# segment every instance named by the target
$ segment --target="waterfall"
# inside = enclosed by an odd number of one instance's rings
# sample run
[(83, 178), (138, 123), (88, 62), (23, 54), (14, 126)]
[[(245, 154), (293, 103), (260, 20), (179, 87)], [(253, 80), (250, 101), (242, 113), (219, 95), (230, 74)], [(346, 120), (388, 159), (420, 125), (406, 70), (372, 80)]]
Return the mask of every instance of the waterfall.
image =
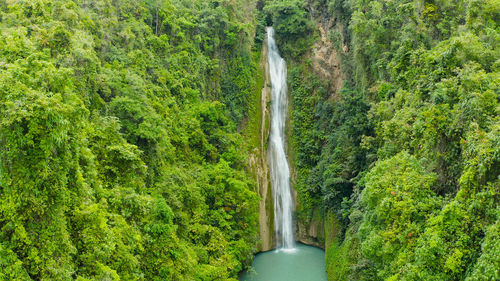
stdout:
[(290, 188), (290, 173), (285, 151), (285, 128), (287, 113), (288, 102), (287, 97), (287, 72), (285, 60), (280, 55), (274, 37), (274, 30), (271, 26), (267, 28), (268, 50), (268, 62), (272, 87), (271, 106), (271, 125), (269, 143), (269, 163), (270, 167), (272, 191), (274, 206), (274, 221), (277, 245), (278, 248), (289, 249), (293, 249), (295, 245), (292, 216), (293, 208), (293, 200)]

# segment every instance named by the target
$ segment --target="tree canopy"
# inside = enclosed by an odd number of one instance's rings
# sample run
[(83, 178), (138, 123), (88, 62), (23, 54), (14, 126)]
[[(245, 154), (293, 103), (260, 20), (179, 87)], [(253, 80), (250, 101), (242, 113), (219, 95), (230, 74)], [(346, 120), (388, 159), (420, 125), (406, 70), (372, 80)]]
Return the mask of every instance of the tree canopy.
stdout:
[(258, 196), (254, 193), (255, 184), (245, 169), (246, 153), (241, 148), (244, 142), (236, 126), (248, 115), (248, 92), (253, 92), (256, 69), (252, 54), (255, 1), (198, 1), (164, 0), (140, 1), (74, 0), (31, 0), (27, 1), (0, 1), (0, 280), (234, 280), (250, 259), (256, 243)]

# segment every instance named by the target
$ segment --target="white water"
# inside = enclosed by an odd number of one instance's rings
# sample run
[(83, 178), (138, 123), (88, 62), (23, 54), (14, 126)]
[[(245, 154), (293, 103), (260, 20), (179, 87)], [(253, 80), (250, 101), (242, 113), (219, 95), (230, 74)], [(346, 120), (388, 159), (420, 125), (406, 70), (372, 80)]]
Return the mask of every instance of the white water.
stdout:
[(287, 113), (288, 102), (287, 95), (287, 72), (285, 60), (280, 55), (274, 37), (274, 30), (271, 26), (267, 28), (268, 50), (268, 59), (272, 88), (271, 107), (271, 127), (269, 143), (269, 160), (274, 207), (274, 219), (277, 247), (284, 250), (290, 250), (295, 248), (295, 244), (292, 215), (293, 209), (293, 200), (290, 188), (290, 173), (285, 151), (285, 128)]

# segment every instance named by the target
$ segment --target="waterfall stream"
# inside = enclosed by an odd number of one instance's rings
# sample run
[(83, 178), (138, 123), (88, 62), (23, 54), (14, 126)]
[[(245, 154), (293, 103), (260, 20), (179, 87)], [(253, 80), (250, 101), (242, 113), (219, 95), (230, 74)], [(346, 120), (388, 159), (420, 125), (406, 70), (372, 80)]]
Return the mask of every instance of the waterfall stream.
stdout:
[(290, 173), (285, 151), (285, 129), (287, 114), (288, 103), (287, 90), (287, 73), (286, 62), (280, 55), (274, 37), (274, 30), (271, 26), (267, 28), (268, 56), (269, 69), (272, 87), (271, 106), (271, 125), (269, 143), (269, 160), (274, 208), (274, 220), (277, 248), (286, 249), (293, 249), (295, 245), (292, 214), (293, 210), (293, 200), (290, 188)]
[(290, 173), (285, 150), (285, 128), (287, 117), (288, 102), (287, 97), (287, 76), (286, 63), (279, 53), (274, 37), (274, 29), (267, 27), (268, 63), (272, 87), (271, 94), (271, 122), (268, 151), (268, 160), (270, 169), (272, 192), (274, 207), (274, 219), (276, 243), (277, 250), (259, 253), (255, 257), (251, 268), (243, 273), (240, 280), (245, 281), (326, 281), (325, 252), (321, 249), (295, 242), (292, 213), (295, 208), (290, 186)]

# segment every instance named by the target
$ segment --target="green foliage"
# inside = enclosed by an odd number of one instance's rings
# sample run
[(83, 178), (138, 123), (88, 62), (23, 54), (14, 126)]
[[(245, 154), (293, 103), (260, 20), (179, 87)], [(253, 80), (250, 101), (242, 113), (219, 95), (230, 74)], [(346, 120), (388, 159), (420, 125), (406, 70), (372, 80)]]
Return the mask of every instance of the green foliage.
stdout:
[(361, 195), (360, 203), (364, 213), (359, 230), (362, 254), (368, 259), (374, 261), (379, 279), (386, 279), (391, 273), (400, 271), (400, 260), (414, 252), (413, 246), (416, 238), (422, 235), (424, 221), (440, 208), (440, 199), (432, 192), (431, 188), (436, 180), (436, 175), (424, 170), (421, 163), (407, 153), (403, 152), (389, 159), (379, 162), (366, 176), (366, 186)]
[(313, 29), (313, 24), (306, 10), (306, 2), (302, 0), (273, 0), (267, 2), (263, 12), (269, 17), (276, 32), (276, 38), (281, 51), (288, 57), (297, 58), (301, 56), (305, 51), (309, 49), (312, 44), (310, 39)]
[(255, 85), (256, 69), (251, 50), (253, 41), (251, 35), (255, 26), (255, 1), (99, 1), (1, 1), (0, 7), (0, 280), (231, 280), (248, 264), (257, 238), (257, 197), (254, 193), (254, 182), (245, 170), (245, 139), (236, 131), (240, 122), (248, 116), (248, 104)]
[(309, 215), (317, 204), (321, 202), (320, 191), (318, 185), (310, 185), (307, 181), (311, 172), (310, 169), (317, 163), (320, 152), (320, 145), (323, 137), (322, 133), (315, 125), (316, 118), (314, 110), (317, 106), (319, 100), (316, 95), (311, 95), (311, 92), (315, 93), (320, 91), (324, 91), (320, 81), (316, 77), (308, 76), (302, 76), (306, 69), (302, 67), (297, 67), (290, 70), (288, 78), (290, 86), (289, 90), (292, 98), (293, 110), (291, 113), (292, 133), (292, 137), (294, 152), (294, 158), (297, 171), (297, 183), (295, 187), (300, 194), (299, 198), (301, 208), (306, 212), (304, 213), (298, 210), (299, 216)]
[[(493, 280), (500, 278), (499, 266), (500, 268), (500, 257), (498, 254), (500, 251), (499, 245), (500, 245), (500, 234), (499, 224), (500, 220), (497, 219), (495, 223), (487, 228), (484, 240), (481, 246), (481, 254), (473, 266), (471, 271), (467, 275), (466, 280)], [(498, 213), (497, 216), (498, 219)]]
[(328, 276), (333, 280), (497, 280), (499, 252), (493, 245), (497, 239), (500, 156), (498, 151), (500, 106), (498, 18), (500, 7), (498, 1), (379, 1), (347, 0), (323, 1), (310, 1), (311, 11), (328, 7), (328, 14), (319, 15), (318, 22), (334, 21), (344, 33), (331, 33), (330, 39), (333, 48), (341, 38), (348, 46), (348, 53), (341, 55), (346, 78), (342, 95), (337, 100), (315, 86), (328, 82), (315, 80), (306, 57), (302, 69), (290, 71), (290, 94), (300, 100), (294, 100), (293, 108), (296, 161), (298, 168), (297, 185), (302, 215), (306, 215), (319, 206), (325, 213), (334, 211), (343, 222), (343, 231), (330, 247), (327, 259)]
[(290, 93), (293, 98), (292, 122), (293, 126), (293, 145), (295, 149), (295, 162), (298, 171), (298, 175), (296, 187), (299, 192), (300, 207), (299, 216), (307, 216), (312, 213), (312, 209), (319, 207), (324, 211), (328, 210), (333, 211), (341, 218), (348, 207), (348, 200), (354, 188), (373, 159), (376, 152), (375, 147), (368, 147), (363, 144), (363, 140), (374, 135), (373, 125), (366, 115), (370, 108), (361, 94), (346, 86), (341, 92), (341, 101), (333, 102), (327, 91), (327, 85), (309, 71), (310, 66), (306, 65), (301, 68), (293, 68), (289, 73), (290, 87)]

